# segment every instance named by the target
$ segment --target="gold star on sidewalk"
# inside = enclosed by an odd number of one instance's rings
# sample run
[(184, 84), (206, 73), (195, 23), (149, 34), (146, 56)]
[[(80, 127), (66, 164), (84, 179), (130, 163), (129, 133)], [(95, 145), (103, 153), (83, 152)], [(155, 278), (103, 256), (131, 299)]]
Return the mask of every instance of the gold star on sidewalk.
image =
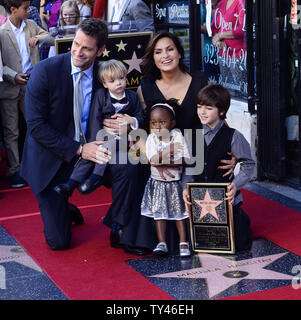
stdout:
[(123, 43), (123, 42), (121, 39), (119, 44), (116, 44), (116, 45), (118, 48), (118, 52), (122, 50), (125, 51), (126, 51), (125, 48), (125, 47), (127, 44), (128, 43)]

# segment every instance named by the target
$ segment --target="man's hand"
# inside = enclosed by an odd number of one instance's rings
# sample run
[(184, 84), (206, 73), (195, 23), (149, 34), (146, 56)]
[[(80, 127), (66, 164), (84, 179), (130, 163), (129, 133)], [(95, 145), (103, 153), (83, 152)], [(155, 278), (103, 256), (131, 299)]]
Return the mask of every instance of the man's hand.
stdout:
[(105, 147), (104, 149), (101, 145), (105, 142), (101, 141), (95, 141), (87, 143), (86, 142), (83, 146), (82, 153), (82, 158), (86, 160), (92, 161), (99, 164), (103, 164), (109, 161), (110, 157), (110, 153)]
[(107, 149), (103, 147), (101, 145), (97, 147), (96, 155), (97, 163), (102, 164), (104, 164), (108, 162), (111, 158), (111, 152)]
[(222, 160), (220, 162), (226, 165), (219, 166), (218, 169), (225, 170), (229, 170), (222, 176), (225, 177), (229, 175), (229, 180), (231, 180), (233, 176), (234, 170), (237, 163), (237, 160), (235, 156), (230, 152), (226, 153), (230, 155), (233, 157), (229, 160)]

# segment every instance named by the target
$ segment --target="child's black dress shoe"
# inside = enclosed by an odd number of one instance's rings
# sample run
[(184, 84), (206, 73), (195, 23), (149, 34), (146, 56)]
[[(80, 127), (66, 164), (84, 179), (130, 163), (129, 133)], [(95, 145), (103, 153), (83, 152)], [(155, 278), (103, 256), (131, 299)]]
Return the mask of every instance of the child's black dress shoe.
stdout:
[(88, 194), (92, 192), (97, 189), (97, 188), (103, 184), (103, 181), (102, 176), (98, 176), (94, 175), (94, 177), (89, 177), (85, 182), (81, 184), (78, 188), (79, 193), (84, 194)]

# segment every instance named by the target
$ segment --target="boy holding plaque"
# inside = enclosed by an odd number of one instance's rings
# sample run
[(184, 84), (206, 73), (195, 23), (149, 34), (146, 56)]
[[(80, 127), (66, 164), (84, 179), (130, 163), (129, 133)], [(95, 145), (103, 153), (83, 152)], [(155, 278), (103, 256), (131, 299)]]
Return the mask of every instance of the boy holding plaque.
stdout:
[(218, 84), (210, 84), (199, 91), (197, 98), (198, 102), (197, 114), (203, 126), (204, 132), (204, 169), (201, 175), (191, 176), (184, 175), (183, 180), (183, 197), (187, 207), (191, 206), (189, 194), (186, 188), (186, 183), (190, 182), (203, 183), (225, 183), (229, 182), (228, 178), (223, 177), (223, 170), (218, 169), (220, 160), (230, 158), (229, 151), (234, 155), (240, 164), (240, 169), (238, 174), (236, 175), (228, 186), (225, 200), (228, 200), (233, 206), (234, 234), (235, 234), (235, 246), (237, 251), (246, 250), (251, 247), (252, 241), (249, 216), (240, 208), (242, 201), (242, 196), (240, 190), (251, 178), (255, 167), (255, 163), (252, 159), (250, 145), (240, 132), (232, 128), (228, 127), (224, 121), (227, 112), (230, 106), (231, 97), (227, 89)]

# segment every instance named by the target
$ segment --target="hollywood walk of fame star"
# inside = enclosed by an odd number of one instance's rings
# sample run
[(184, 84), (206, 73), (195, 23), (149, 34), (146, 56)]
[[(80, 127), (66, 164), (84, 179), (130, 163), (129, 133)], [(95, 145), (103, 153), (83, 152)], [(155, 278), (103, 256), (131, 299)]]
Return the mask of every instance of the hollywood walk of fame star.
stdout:
[(200, 218), (201, 220), (205, 215), (210, 214), (216, 219), (219, 220), (217, 213), (215, 208), (223, 202), (224, 201), (216, 200), (212, 200), (209, 193), (208, 189), (206, 189), (206, 191), (205, 196), (203, 200), (194, 200), (201, 209), (201, 213)]
[(140, 64), (142, 61), (142, 59), (138, 59), (135, 51), (134, 50), (132, 58), (129, 60), (123, 60), (125, 63), (129, 65), (128, 74), (133, 70), (136, 70), (141, 73)]
[(37, 271), (42, 272), (42, 270), (34, 261), (22, 248), (23, 247), (16, 246), (0, 245), (0, 264), (7, 262), (12, 262), (10, 261), (16, 262), (25, 266), (33, 269)]
[(109, 56), (110, 51), (108, 50), (106, 49), (108, 48), (105, 48), (102, 54), (103, 57), (107, 56), (108, 58)]
[(119, 44), (116, 44), (116, 45), (118, 48), (118, 52), (122, 50), (125, 51), (126, 51), (125, 48), (125, 47), (127, 44), (128, 43), (123, 43), (123, 42), (121, 39)]
[(292, 280), (293, 276), (270, 270), (264, 268), (287, 254), (287, 252), (237, 261), (233, 261), (219, 256), (208, 254), (198, 254), (202, 267), (161, 274), (153, 275), (150, 277), (169, 278), (176, 278), (180, 279), (189, 278), (201, 278), (206, 280), (209, 298), (211, 298), (224, 291), (244, 279), (263, 280)]

